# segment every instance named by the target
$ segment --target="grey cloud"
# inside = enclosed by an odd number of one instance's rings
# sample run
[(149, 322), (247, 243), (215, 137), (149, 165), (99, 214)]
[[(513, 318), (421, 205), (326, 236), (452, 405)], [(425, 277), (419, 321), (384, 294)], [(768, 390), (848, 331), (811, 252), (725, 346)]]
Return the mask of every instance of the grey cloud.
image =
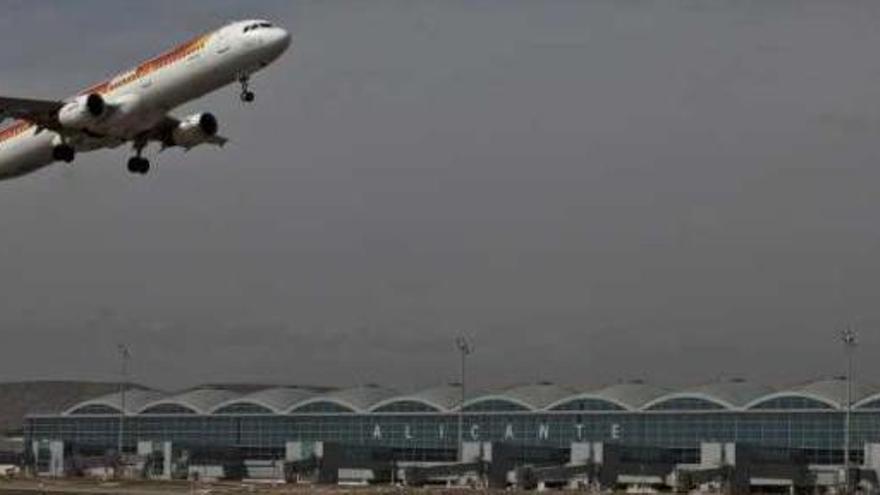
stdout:
[[(871, 1), (571, 2), (486, 1), (482, 2), (201, 2), (86, 0), (78, 2), (39, 0), (6, 4), (0, 28), (11, 42), (0, 46), (2, 93), (60, 97), (231, 18), (268, 16), (294, 30), (294, 52), (256, 79), (257, 104), (244, 109), (232, 87), (194, 103), (179, 113), (212, 110), (233, 141), (227, 149), (163, 153), (147, 179), (129, 177), (123, 166), (128, 150), (99, 152), (0, 187), (0, 375), (5, 379), (36, 377), (114, 377), (117, 367), (114, 345), (123, 339), (133, 346), (136, 377), (149, 384), (168, 386), (231, 380), (341, 384), (379, 382), (407, 388), (455, 379), (454, 334), (467, 329), (475, 340), (474, 379), (483, 386), (546, 379), (588, 385), (641, 376), (663, 383), (689, 383), (732, 374), (782, 384), (840, 372), (835, 330), (850, 322), (862, 328), (866, 356), (876, 344), (879, 245), (876, 186), (880, 181), (876, 133), (880, 116), (879, 5)], [(859, 373), (871, 378), (880, 368), (865, 358)]]

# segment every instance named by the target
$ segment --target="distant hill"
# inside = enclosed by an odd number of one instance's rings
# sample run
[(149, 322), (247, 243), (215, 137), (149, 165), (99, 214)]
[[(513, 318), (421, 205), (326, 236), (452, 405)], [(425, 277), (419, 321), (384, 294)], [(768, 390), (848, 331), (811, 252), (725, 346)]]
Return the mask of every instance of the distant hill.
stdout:
[[(24, 417), (28, 414), (57, 413), (64, 410), (81, 401), (117, 391), (119, 387), (119, 383), (70, 381), (30, 381), (28, 382), (0, 383), (0, 438), (8, 434), (15, 434), (21, 431)], [(145, 388), (138, 385), (130, 385), (131, 388)]]
[(314, 385), (268, 383), (255, 383), (230, 382), (226, 383), (210, 383), (199, 385), (175, 392), (180, 393), (192, 390), (201, 389), (219, 389), (230, 390), (242, 394), (246, 394), (268, 389), (279, 387), (295, 388), (308, 391), (315, 393), (324, 393), (338, 390), (338, 387)]

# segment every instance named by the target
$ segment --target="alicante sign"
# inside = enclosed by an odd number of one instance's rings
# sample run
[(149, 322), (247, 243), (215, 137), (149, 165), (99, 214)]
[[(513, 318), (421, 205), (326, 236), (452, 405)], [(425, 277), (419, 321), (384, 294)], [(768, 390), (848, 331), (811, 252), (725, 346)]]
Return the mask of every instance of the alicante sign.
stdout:
[[(578, 440), (595, 440), (598, 438), (587, 438), (585, 425), (581, 423), (566, 425), (552, 425), (548, 423), (540, 423), (529, 425), (507, 423), (498, 431), (497, 426), (490, 431), (487, 427), (478, 423), (464, 425), (464, 439), (471, 441), (487, 441), (494, 440), (505, 441), (528, 440), (546, 441), (551, 439), (551, 432), (570, 438)], [(425, 434), (433, 439), (442, 440), (457, 438), (457, 433), (453, 428), (447, 429), (447, 426), (442, 424), (428, 429), (419, 429), (418, 436), (410, 424), (391, 425), (375, 423), (372, 428), (371, 436), (372, 440), (383, 440), (387, 437), (414, 440), (418, 438), (426, 439)], [(610, 423), (601, 439), (620, 440), (623, 434), (623, 429), (619, 423)], [(552, 432), (554, 427), (562, 431)]]

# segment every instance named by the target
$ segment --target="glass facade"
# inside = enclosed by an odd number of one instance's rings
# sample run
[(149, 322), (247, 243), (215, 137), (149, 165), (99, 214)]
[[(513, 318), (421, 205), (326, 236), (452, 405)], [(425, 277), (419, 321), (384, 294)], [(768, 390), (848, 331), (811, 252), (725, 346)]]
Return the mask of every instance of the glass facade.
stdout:
[(93, 404), (80, 407), (70, 412), (71, 415), (105, 415), (120, 414), (120, 410), (106, 405), (98, 404)]
[(237, 402), (218, 408), (213, 414), (273, 414), (272, 410), (261, 405), (247, 402)]
[(766, 400), (754, 405), (751, 409), (770, 410), (785, 410), (808, 409), (833, 409), (830, 405), (818, 400), (805, 397), (795, 396), (786, 396)]
[(167, 403), (163, 404), (159, 404), (148, 408), (143, 411), (144, 414), (166, 414), (170, 415), (187, 414), (198, 414), (195, 410), (184, 406), (172, 403)]
[[(698, 451), (700, 442), (730, 442), (767, 447), (804, 449), (812, 463), (829, 464), (841, 462), (844, 431), (844, 411), (800, 408), (790, 411), (750, 410), (716, 410), (590, 411), (585, 409), (544, 411), (469, 411), (464, 413), (463, 438), (467, 441), (495, 441), (530, 447), (551, 447), (568, 448), (572, 442), (596, 442), (677, 449), (686, 457)], [(392, 447), (402, 458), (414, 460), (454, 460), (459, 415), (454, 412), (432, 412), (416, 410), (363, 413), (333, 411), (268, 414), (264, 411), (226, 410), (219, 414), (200, 415), (190, 412), (177, 414), (163, 407), (162, 413), (133, 415), (125, 417), (124, 439), (127, 450), (134, 451), (139, 440), (170, 441), (178, 448), (201, 450), (238, 448), (283, 457), (285, 443), (291, 441), (313, 441), (336, 442), (356, 446)], [(26, 434), (29, 440), (62, 440), (72, 450), (97, 452), (115, 449), (120, 423), (119, 415), (102, 414), (96, 409), (94, 415), (82, 409), (72, 416), (32, 416), (27, 419)], [(857, 410), (853, 412), (852, 447), (854, 459), (859, 459), (864, 442), (880, 443), (880, 411)], [(314, 402), (313, 406), (333, 404), (326, 402)]]
[(399, 401), (395, 401), (379, 407), (375, 408), (373, 412), (383, 413), (388, 412), (436, 412), (438, 409), (422, 402), (411, 400), (401, 400)]
[(705, 399), (699, 398), (685, 397), (687, 398), (675, 398), (659, 402), (648, 409), (653, 410), (676, 410), (680, 411), (701, 410), (721, 410), (726, 408), (717, 403)]
[(356, 412), (352, 409), (332, 401), (317, 401), (303, 405), (294, 409), (294, 413), (351, 413)]
[(609, 401), (601, 399), (589, 398), (581, 398), (565, 402), (552, 408), (552, 410), (557, 411), (618, 411), (625, 409), (619, 405)]
[(526, 411), (528, 408), (518, 403), (512, 401), (501, 399), (488, 399), (477, 401), (464, 407), (465, 411), (470, 411), (474, 412), (479, 411), (493, 412), (502, 411)]
[(873, 400), (863, 405), (859, 406), (859, 409), (880, 409), (880, 400)]

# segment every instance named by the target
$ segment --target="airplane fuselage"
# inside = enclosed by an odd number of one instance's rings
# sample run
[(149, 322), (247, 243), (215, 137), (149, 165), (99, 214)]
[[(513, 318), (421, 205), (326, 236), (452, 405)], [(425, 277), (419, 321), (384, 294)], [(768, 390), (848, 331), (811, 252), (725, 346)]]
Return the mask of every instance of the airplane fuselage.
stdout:
[(70, 145), (77, 152), (116, 147), (134, 140), (160, 123), (175, 108), (242, 79), (264, 68), (280, 56), (290, 46), (290, 36), (287, 32), (264, 21), (241, 21), (227, 25), (216, 31), (198, 37), (109, 80), (93, 86), (66, 101), (71, 101), (83, 95), (99, 94), (112, 109), (85, 129), (70, 133), (45, 129), (25, 120), (16, 121), (10, 126), (0, 129), (0, 179), (6, 179), (26, 174), (54, 163), (53, 150), (60, 144)]

